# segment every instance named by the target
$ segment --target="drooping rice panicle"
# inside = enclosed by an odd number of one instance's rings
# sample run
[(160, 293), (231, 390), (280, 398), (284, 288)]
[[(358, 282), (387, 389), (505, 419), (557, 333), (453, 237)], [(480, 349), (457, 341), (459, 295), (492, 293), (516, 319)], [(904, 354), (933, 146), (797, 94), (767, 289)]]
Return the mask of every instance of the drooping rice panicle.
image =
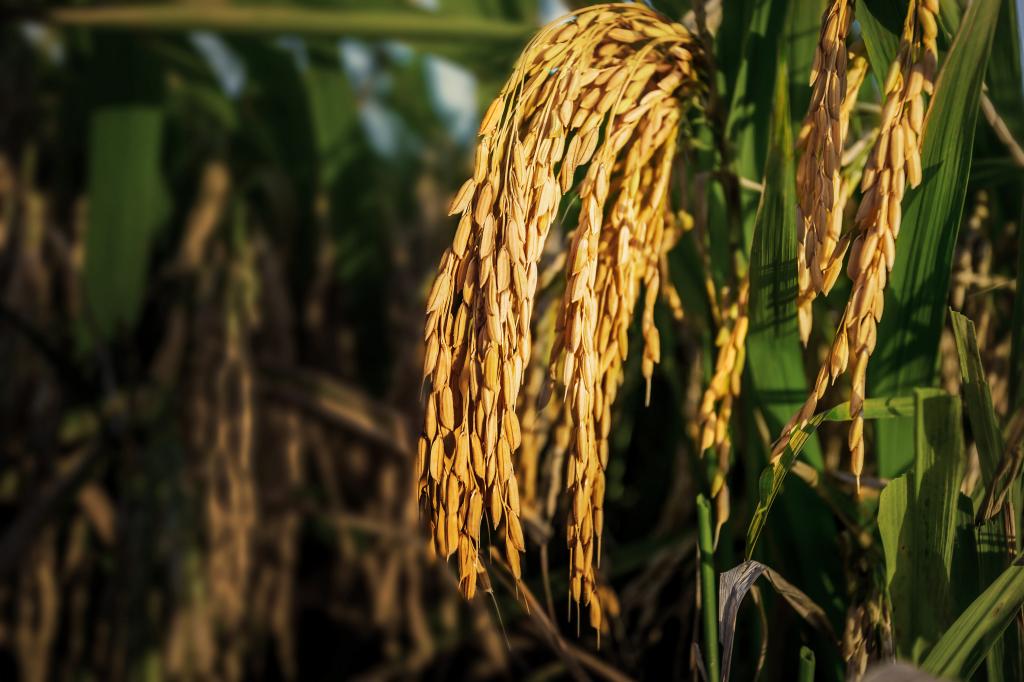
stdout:
[(734, 400), (740, 393), (742, 374), (745, 362), (745, 342), (749, 324), (748, 310), (749, 290), (749, 273), (741, 282), (734, 302), (724, 311), (723, 320), (716, 343), (719, 348), (713, 376), (703, 395), (698, 414), (699, 438), (699, 449), (702, 454), (710, 448), (714, 448), (717, 461), (718, 471), (711, 483), (711, 495), (717, 496), (725, 481), (725, 476), (728, 472), (731, 445), (728, 430)]
[[(563, 362), (574, 370), (566, 378), (567, 396), (578, 398), (571, 404), (576, 439), (567, 468), (567, 485), (571, 501), (567, 540), (572, 557), (571, 590), (573, 598), (591, 606), (591, 623), (598, 627), (600, 620), (599, 606), (592, 597), (596, 582), (593, 570), (600, 557), (600, 538), (603, 527), (604, 472), (608, 456), (607, 440), (611, 427), (611, 407), (622, 378), (622, 366), (628, 350), (628, 331), (642, 283), (645, 292), (641, 326), (644, 339), (642, 370), (649, 383), (654, 364), (660, 359), (660, 341), (653, 319), (653, 306), (659, 292), (661, 241), (664, 235), (663, 205), (667, 198), (667, 183), (675, 141), (676, 107), (673, 103), (662, 108), (642, 125), (624, 161), (616, 166), (614, 175), (622, 179), (610, 192), (617, 197), (600, 233), (594, 277), (593, 307), (580, 309), (575, 318), (567, 318), (562, 337), (566, 351), (575, 349), (575, 360), (566, 352)], [(577, 340), (571, 337), (579, 327), (586, 336)], [(586, 339), (594, 339), (594, 349), (587, 349)], [(652, 149), (661, 158), (652, 160)]]
[(589, 608), (591, 624), (599, 628), (602, 611), (596, 594), (595, 551), (603, 523), (603, 481), (611, 407), (621, 376), (628, 325), (642, 283), (645, 290), (643, 371), (648, 381), (661, 350), (652, 308), (658, 293), (669, 176), (681, 114), (680, 104), (701, 93), (701, 58), (688, 31), (644, 6), (612, 4), (589, 7), (542, 30), (526, 48), (512, 76), (483, 118), (473, 175), (454, 198), (450, 211), (461, 216), (452, 247), (445, 252), (427, 304), (425, 374), (430, 388), (419, 452), (419, 493), (439, 556), (459, 555), (460, 589), (471, 598), (482, 567), (479, 556), (480, 524), (485, 515), (502, 535), (506, 559), (518, 579), (523, 545), (518, 482), (511, 469), (523, 436), (516, 409), (531, 354), (531, 321), (542, 249), (564, 193), (573, 189), (579, 168), (587, 167), (578, 189), (582, 210), (565, 259), (566, 289), (557, 318), (551, 365), (552, 383), (560, 384), (573, 429), (566, 477), (571, 499), (568, 535), (571, 560), (571, 596)]
[(854, 0), (832, 0), (822, 16), (820, 33), (810, 79), (812, 89), (811, 100), (798, 137), (797, 145), (800, 156), (797, 168), (798, 317), (801, 339), (806, 345), (811, 323), (811, 303), (818, 293), (828, 291), (825, 281), (826, 269), (838, 244), (841, 222), (834, 219), (840, 188), (841, 161), (847, 124), (842, 119), (849, 92), (847, 85), (847, 38), (854, 11)]
[(851, 468), (859, 484), (864, 457), (862, 408), (866, 392), (866, 375), (868, 360), (875, 346), (877, 326), (883, 312), (885, 284), (895, 259), (895, 242), (900, 230), (901, 203), (906, 186), (916, 187), (921, 181), (920, 145), (924, 115), (924, 94), (931, 94), (937, 63), (937, 0), (914, 0), (908, 9), (897, 57), (891, 66), (884, 87), (884, 101), (878, 135), (868, 159), (861, 182), (862, 197), (855, 220), (859, 233), (851, 248), (847, 271), (853, 283), (853, 289), (827, 360), (820, 369), (812, 392), (802, 408), (790, 421), (773, 447), (773, 460), (782, 455), (793, 429), (803, 425), (811, 417), (830, 383), (849, 369), (852, 379), (850, 404), (852, 422), (847, 442), (851, 452)]

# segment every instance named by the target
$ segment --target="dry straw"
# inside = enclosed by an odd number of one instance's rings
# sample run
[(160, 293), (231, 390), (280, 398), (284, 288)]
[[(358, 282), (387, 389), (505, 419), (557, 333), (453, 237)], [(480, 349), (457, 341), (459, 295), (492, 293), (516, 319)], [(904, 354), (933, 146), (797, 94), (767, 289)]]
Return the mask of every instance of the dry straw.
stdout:
[(884, 85), (884, 100), (878, 134), (861, 180), (862, 197), (855, 219), (858, 235), (851, 248), (847, 271), (853, 283), (853, 289), (827, 360), (819, 372), (813, 391), (801, 410), (790, 420), (773, 449), (773, 458), (781, 456), (793, 430), (811, 417), (830, 383), (849, 369), (852, 375), (851, 408), (852, 423), (848, 438), (851, 455), (851, 468), (858, 481), (863, 467), (864, 454), (862, 409), (866, 391), (866, 375), (868, 360), (875, 347), (878, 321), (883, 313), (884, 289), (895, 259), (895, 242), (900, 230), (901, 203), (906, 186), (916, 187), (921, 181), (920, 143), (924, 116), (924, 93), (931, 93), (937, 61), (936, 45), (938, 0), (915, 0), (909, 7), (896, 60), (892, 64)]
[(612, 404), (621, 379), (633, 310), (642, 293), (643, 372), (648, 381), (661, 353), (652, 309), (661, 287), (664, 248), (671, 239), (668, 182), (684, 106), (701, 94), (702, 59), (695, 41), (685, 28), (638, 4), (608, 4), (586, 8), (541, 30), (524, 51), (513, 74), (482, 120), (473, 175), (452, 200), (451, 213), (461, 215), (452, 247), (445, 252), (427, 302), (425, 373), (430, 388), (419, 452), (419, 494), (439, 556), (458, 555), (461, 591), (471, 598), (483, 568), (480, 557), (480, 528), (485, 516), (499, 534), (507, 562), (518, 579), (525, 542), (520, 516), (520, 490), (512, 465), (523, 436), (517, 409), (531, 354), (531, 326), (541, 253), (564, 194), (575, 188), (580, 200), (579, 218), (565, 258), (566, 288), (558, 308), (546, 393), (559, 390), (571, 420), (571, 444), (565, 474), (570, 503), (566, 537), (570, 554), (570, 594), (577, 604), (588, 607), (591, 624), (599, 628), (602, 617), (596, 574), (603, 523), (604, 473)]

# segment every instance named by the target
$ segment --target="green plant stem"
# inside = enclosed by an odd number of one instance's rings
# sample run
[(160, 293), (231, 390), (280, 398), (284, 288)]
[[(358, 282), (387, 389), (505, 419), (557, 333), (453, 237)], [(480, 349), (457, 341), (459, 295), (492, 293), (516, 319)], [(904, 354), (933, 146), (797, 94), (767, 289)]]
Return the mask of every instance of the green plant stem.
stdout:
[(704, 647), (705, 663), (709, 679), (716, 682), (720, 679), (719, 664), (718, 619), (717, 580), (714, 566), (713, 529), (710, 501), (702, 494), (697, 497), (697, 511), (699, 531), (698, 538), (698, 545), (700, 552), (700, 562), (702, 609), (704, 632)]
[(176, 5), (113, 5), (102, 7), (66, 7), (53, 9), (48, 16), (55, 24), (95, 28), (162, 31), (213, 30), (231, 33), (264, 34), (297, 33), (303, 34), (360, 36), (364, 38), (385, 38), (434, 41), (473, 40), (521, 44), (533, 29), (528, 25), (459, 16), (455, 17), (429, 13), (384, 11), (344, 10), (327, 10), (282, 6)]
[(804, 645), (800, 651), (799, 678), (799, 682), (813, 682), (814, 678), (816, 661), (814, 651)]

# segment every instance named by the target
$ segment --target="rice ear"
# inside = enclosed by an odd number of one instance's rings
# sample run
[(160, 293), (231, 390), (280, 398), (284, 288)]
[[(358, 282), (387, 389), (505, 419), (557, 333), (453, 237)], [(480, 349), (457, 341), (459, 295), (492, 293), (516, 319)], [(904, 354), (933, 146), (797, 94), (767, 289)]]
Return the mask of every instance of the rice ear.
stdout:
[[(898, 53), (887, 76), (879, 131), (865, 168), (861, 184), (862, 198), (855, 220), (858, 234), (850, 250), (848, 273), (853, 281), (852, 292), (828, 357), (822, 367), (814, 390), (801, 410), (800, 415), (812, 414), (826, 387), (843, 371), (851, 371), (851, 426), (848, 438), (852, 471), (858, 482), (863, 468), (864, 456), (862, 407), (867, 393), (866, 368), (877, 337), (877, 323), (883, 312), (884, 289), (895, 258), (895, 245), (901, 218), (901, 205), (906, 186), (919, 179), (920, 129), (919, 112), (923, 110), (923, 94), (931, 91), (937, 54), (935, 18), (937, 3), (932, 0), (913, 0), (908, 8)], [(776, 442), (773, 459), (781, 455), (796, 423), (791, 422)]]
[(797, 192), (798, 200), (797, 250), (798, 284), (797, 309), (801, 340), (806, 346), (811, 326), (813, 300), (828, 289), (825, 278), (835, 258), (835, 248), (839, 241), (843, 206), (840, 171), (850, 112), (867, 70), (864, 55), (847, 51), (847, 39), (854, 13), (854, 0), (832, 0), (823, 14), (811, 78), (811, 99), (798, 138)]
[(504, 522), (505, 556), (518, 579), (521, 552), (525, 550), (516, 468), (520, 447), (536, 447), (524, 426), (536, 424), (537, 397), (555, 387), (541, 375), (527, 386), (522, 426), (517, 411), (524, 377), (530, 376), (533, 320), (540, 258), (563, 196), (584, 165), (587, 172), (578, 189), (582, 208), (564, 263), (567, 280), (564, 298), (558, 304), (548, 377), (560, 377), (570, 420), (568, 494), (573, 501), (568, 539), (574, 554), (571, 581), (575, 598), (596, 593), (594, 559), (603, 521), (604, 472), (612, 405), (621, 380), (632, 313), (644, 290), (643, 369), (648, 381), (662, 351), (652, 309), (661, 289), (662, 257), (671, 234), (666, 225), (671, 170), (684, 109), (703, 97), (704, 58), (700, 46), (686, 29), (640, 4), (592, 6), (542, 29), (523, 52), (515, 71), (483, 118), (473, 173), (452, 200), (451, 211), (461, 216), (452, 247), (445, 255), (427, 301), (425, 376), (430, 387), (424, 424), (421, 490), (438, 556), (460, 551), (460, 585), (467, 596), (475, 592), (480, 518), (484, 505), (495, 528)]

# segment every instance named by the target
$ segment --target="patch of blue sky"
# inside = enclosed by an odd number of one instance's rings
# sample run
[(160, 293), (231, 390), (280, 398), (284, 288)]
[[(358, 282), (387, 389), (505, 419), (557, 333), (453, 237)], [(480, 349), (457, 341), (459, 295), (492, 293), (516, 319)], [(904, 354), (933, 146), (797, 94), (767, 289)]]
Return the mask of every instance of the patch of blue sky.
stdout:
[(189, 34), (189, 40), (206, 61), (225, 94), (231, 99), (237, 99), (243, 91), (247, 80), (247, 72), (245, 63), (229, 46), (219, 34), (208, 31), (194, 31)]
[(477, 79), (472, 73), (451, 61), (435, 55), (428, 55), (425, 59), (425, 76), (432, 107), (455, 141), (460, 144), (471, 144), (479, 123), (479, 115), (477, 97)]
[[(420, 143), (397, 112), (381, 99), (391, 88), (391, 77), (377, 65), (372, 46), (360, 40), (346, 38), (338, 41), (338, 51), (340, 64), (356, 97), (356, 105), (360, 126), (367, 142), (374, 153), (383, 158), (394, 159), (404, 155), (417, 153)], [(396, 61), (414, 58), (413, 53), (400, 45), (382, 44), (382, 48)]]
[(291, 55), (294, 60), (299, 71), (304, 72), (309, 69), (310, 63), (310, 59), (308, 49), (305, 41), (302, 37), (295, 35), (282, 35), (274, 39), (274, 44)]
[(395, 111), (374, 97), (369, 97), (360, 102), (358, 113), (362, 129), (371, 148), (378, 156), (388, 159), (396, 159), (402, 156), (418, 154), (422, 145), (403, 120)]
[(19, 29), (26, 41), (36, 49), (47, 59), (52, 63), (59, 66), (64, 64), (65, 58), (65, 47), (60, 35), (51, 27), (37, 21), (24, 21), (19, 24)]
[(338, 41), (340, 62), (351, 85), (356, 92), (366, 92), (374, 79), (376, 70), (372, 50), (363, 42), (355, 39), (348, 38)]
[(541, 24), (546, 24), (569, 13), (570, 9), (565, 2), (565, 0), (539, 0), (538, 9), (538, 17)]

